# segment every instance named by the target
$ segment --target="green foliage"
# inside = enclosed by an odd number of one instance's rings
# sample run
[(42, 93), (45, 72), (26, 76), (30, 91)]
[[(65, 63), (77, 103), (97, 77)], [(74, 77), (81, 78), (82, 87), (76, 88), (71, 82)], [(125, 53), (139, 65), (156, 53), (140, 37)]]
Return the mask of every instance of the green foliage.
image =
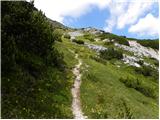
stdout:
[(2, 37), (2, 75), (1, 81), (2, 85), (2, 107), (2, 118), (71, 118), (72, 116), (71, 109), (70, 111), (71, 97), (70, 92), (71, 82), (66, 80), (71, 79), (71, 78), (65, 70), (65, 64), (63, 61), (63, 55), (56, 50), (54, 46), (54, 40), (60, 40), (60, 33), (56, 32), (48, 21), (48, 19), (44, 16), (42, 12), (37, 10), (32, 3), (29, 3), (25, 1), (2, 1), (1, 4), (2, 12), (1, 10), (2, 18), (2, 33), (1, 31)]
[(156, 87), (155, 86), (147, 85), (146, 85), (142, 82), (143, 81), (137, 78), (138, 79), (128, 78), (130, 77), (125, 78), (122, 78), (122, 76), (119, 80), (123, 83), (126, 84), (124, 85), (130, 88), (133, 88), (138, 91), (145, 95), (146, 96), (154, 98), (157, 98), (157, 94)]
[(146, 47), (150, 47), (154, 49), (157, 49), (158, 51), (159, 47), (159, 40), (137, 40), (137, 42)]
[(158, 75), (158, 70), (157, 70), (153, 68), (148, 66), (143, 65), (139, 68), (136, 67), (135, 69), (136, 73), (143, 74), (145, 76), (150, 76), (157, 80), (158, 80), (159, 74)]
[(85, 34), (83, 37), (86, 39), (90, 40), (92, 43), (94, 40), (94, 36), (91, 34)]
[(106, 61), (100, 57), (98, 56), (90, 56), (90, 58), (100, 63), (105, 64), (106, 64)]
[(68, 34), (66, 34), (65, 33), (64, 38), (69, 39), (72, 37)]
[(116, 50), (113, 48), (108, 48), (107, 50), (101, 51), (100, 52), (100, 57), (107, 60), (116, 59), (122, 59), (123, 57), (123, 55), (121, 51)]
[(126, 38), (122, 37), (123, 36), (119, 36), (109, 33), (102, 33), (104, 34), (100, 34), (99, 36), (101, 40), (106, 39), (106, 38), (112, 40), (112, 39), (121, 44), (128, 45), (129, 45), (129, 44)]
[(144, 63), (144, 61), (143, 60), (139, 60), (137, 63), (142, 66)]
[(62, 42), (62, 38), (61, 40), (62, 35), (62, 31), (59, 29), (55, 29), (53, 33), (53, 39), (57, 41)]
[(72, 42), (74, 42), (78, 44), (84, 44), (84, 41), (83, 40), (79, 40), (73, 39)]

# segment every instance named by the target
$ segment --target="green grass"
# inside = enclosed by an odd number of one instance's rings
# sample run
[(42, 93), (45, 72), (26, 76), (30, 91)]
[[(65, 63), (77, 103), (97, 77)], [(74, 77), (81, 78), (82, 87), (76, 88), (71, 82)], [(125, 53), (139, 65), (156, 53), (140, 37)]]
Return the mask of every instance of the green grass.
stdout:
[[(130, 87), (124, 86), (126, 85), (118, 80), (122, 77), (127, 78), (128, 76), (134, 79), (139, 78), (137, 79), (143, 80), (142, 81), (145, 86), (149, 86), (157, 88), (156, 89), (156, 95), (158, 95), (158, 84), (153, 81), (152, 78), (144, 76), (135, 72), (134, 67), (128, 66), (126, 65), (122, 62), (118, 60), (113, 60), (109, 61), (105, 60), (94, 59), (95, 56), (97, 56), (97, 53), (93, 51), (82, 45), (80, 45), (72, 43), (67, 39), (63, 39), (63, 42), (59, 44), (61, 50), (65, 53), (64, 55), (66, 60), (71, 66), (76, 64), (77, 61), (74, 62), (74, 56), (68, 49), (72, 50), (79, 54), (79, 57), (82, 59), (83, 63), (81, 70), (82, 72), (81, 97), (82, 106), (82, 110), (84, 113), (86, 115), (90, 118), (158, 118), (158, 102), (157, 98), (148, 97), (141, 92), (133, 88), (128, 88)], [(116, 65), (120, 65), (120, 68), (117, 68)], [(72, 61), (74, 64), (70, 63)]]
[[(137, 75), (128, 74), (128, 72), (123, 70), (124, 69), (119, 69), (119, 70), (109, 63), (106, 66), (102, 64), (92, 60), (89, 60), (85, 59), (84, 61), (90, 66), (88, 70), (90, 72), (84, 72), (82, 80), (83, 78), (81, 89), (81, 96), (83, 108), (84, 111), (89, 118), (141, 118), (158, 118), (158, 104), (155, 99), (150, 99), (152, 98), (147, 97), (133, 89), (127, 88), (118, 80), (121, 76), (125, 76), (129, 75), (133, 77)], [(129, 110), (129, 111), (126, 111), (126, 107), (122, 104), (126, 103)], [(103, 102), (99, 102), (99, 100), (97, 99), (102, 99)], [(127, 113), (128, 112), (133, 115), (126, 115)], [(147, 80), (147, 82), (152, 82), (148, 80)], [(101, 97), (99, 98), (99, 94)], [(145, 80), (144, 77), (143, 80)]]

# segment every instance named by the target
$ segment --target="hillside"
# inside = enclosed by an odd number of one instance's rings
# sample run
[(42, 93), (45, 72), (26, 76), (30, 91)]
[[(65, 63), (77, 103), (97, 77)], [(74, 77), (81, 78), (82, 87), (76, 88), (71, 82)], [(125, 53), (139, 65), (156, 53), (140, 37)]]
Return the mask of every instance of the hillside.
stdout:
[(124, 36), (120, 36), (90, 27), (87, 28), (75, 29), (67, 27), (55, 21), (49, 19), (40, 11), (35, 8), (33, 3), (23, 2), (10, 2), (4, 1), (1, 2), (2, 8), (2, 60), (1, 81), (2, 95), (1, 114), (2, 118), (31, 118), (47, 119), (56, 118), (74, 118), (78, 119), (82, 118), (101, 119), (109, 118), (112, 119), (119, 118), (153, 119), (157, 119), (159, 115), (158, 105), (159, 97), (159, 75), (158, 71), (159, 65), (159, 40), (139, 40), (132, 38), (128, 38)]

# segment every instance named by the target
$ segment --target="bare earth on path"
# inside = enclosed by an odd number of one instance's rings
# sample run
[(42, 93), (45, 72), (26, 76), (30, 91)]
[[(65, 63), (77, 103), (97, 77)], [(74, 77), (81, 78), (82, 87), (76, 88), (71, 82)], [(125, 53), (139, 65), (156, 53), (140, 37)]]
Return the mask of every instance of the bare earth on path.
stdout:
[(78, 54), (75, 54), (75, 58), (78, 60), (78, 64), (74, 67), (73, 72), (73, 73), (76, 77), (74, 83), (74, 84), (71, 90), (73, 98), (72, 103), (72, 108), (73, 114), (75, 119), (84, 119), (88, 117), (84, 116), (83, 117), (83, 113), (81, 109), (80, 96), (80, 92), (81, 78), (80, 68), (82, 64), (82, 61), (78, 58)]

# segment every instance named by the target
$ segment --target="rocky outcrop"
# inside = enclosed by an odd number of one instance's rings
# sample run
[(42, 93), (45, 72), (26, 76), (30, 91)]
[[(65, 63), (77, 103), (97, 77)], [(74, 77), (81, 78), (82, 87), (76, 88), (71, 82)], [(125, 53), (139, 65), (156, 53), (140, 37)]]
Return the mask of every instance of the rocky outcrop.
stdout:
[(85, 43), (85, 47), (86, 46), (89, 48), (94, 50), (98, 52), (101, 51), (106, 50), (108, 48), (98, 45), (91, 44), (89, 43)]
[(84, 34), (80, 31), (76, 31), (72, 32), (68, 32), (68, 33), (71, 37), (71, 40), (76, 38), (78, 36), (83, 36)]
[(158, 51), (154, 50), (155, 49), (145, 47), (141, 45), (135, 41), (129, 41), (129, 45), (131, 46), (122, 45), (117, 43), (115, 43), (115, 47), (116, 46), (123, 49), (127, 51), (133, 52), (135, 56), (142, 57), (147, 57), (154, 58), (158, 60), (159, 60), (159, 55)]
[(128, 64), (132, 66), (139, 67), (141, 66), (137, 63), (140, 59), (137, 58), (133, 56), (130, 56), (123, 54), (123, 57), (122, 62), (123, 60), (125, 64)]

